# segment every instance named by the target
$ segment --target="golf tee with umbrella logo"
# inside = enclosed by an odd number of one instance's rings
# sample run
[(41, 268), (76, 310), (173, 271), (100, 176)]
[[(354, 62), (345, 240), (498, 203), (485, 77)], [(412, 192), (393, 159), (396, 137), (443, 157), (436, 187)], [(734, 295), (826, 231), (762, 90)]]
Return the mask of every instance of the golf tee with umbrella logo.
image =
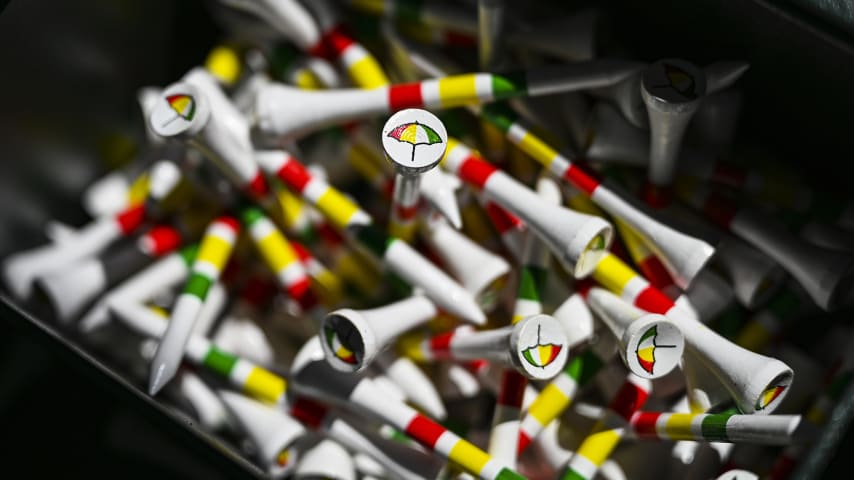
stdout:
[(424, 110), (411, 108), (397, 112), (387, 120), (382, 130), (381, 141), (386, 156), (396, 171), (392, 196), (392, 205), (389, 226), (389, 233), (410, 243), (415, 237), (415, 219), (420, 202), (420, 175), (436, 167), (446, 152), (448, 137), (444, 124), (433, 114)]

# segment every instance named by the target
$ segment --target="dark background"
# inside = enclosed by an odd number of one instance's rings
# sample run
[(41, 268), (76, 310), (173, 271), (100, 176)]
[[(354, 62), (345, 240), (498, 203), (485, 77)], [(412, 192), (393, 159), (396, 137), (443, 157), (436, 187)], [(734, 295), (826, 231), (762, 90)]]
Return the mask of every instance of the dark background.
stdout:
[[(201, 61), (219, 35), (202, 1), (159, 1), (101, 0), (53, 2), (30, 0), (0, 3), (0, 152), (0, 254), (39, 243), (41, 226), (47, 218), (60, 218), (71, 224), (82, 224), (86, 218), (74, 199), (84, 185), (107, 168), (90, 159), (115, 129), (134, 133), (135, 91), (141, 85), (165, 85)], [(854, 148), (854, 43), (845, 23), (827, 22), (812, 12), (792, 6), (755, 1), (666, 0), (647, 2), (609, 0), (596, 3), (610, 14), (610, 34), (631, 48), (632, 57), (650, 61), (665, 57), (683, 57), (701, 65), (724, 59), (748, 60), (752, 67), (741, 81), (746, 101), (739, 127), (739, 141), (748, 140), (768, 147), (778, 161), (796, 168), (810, 185), (851, 198), (849, 166)], [(0, 420), (4, 435), (1, 459), (38, 477), (58, 475), (75, 478), (112, 475), (135, 478), (239, 477), (246, 471), (226, 451), (198, 439), (194, 430), (181, 427), (181, 417), (170, 414), (85, 360), (61, 340), (3, 304), (0, 313)], [(845, 478), (852, 464), (851, 455), (836, 455), (824, 477)], [(838, 451), (850, 453), (854, 441), (849, 433)]]

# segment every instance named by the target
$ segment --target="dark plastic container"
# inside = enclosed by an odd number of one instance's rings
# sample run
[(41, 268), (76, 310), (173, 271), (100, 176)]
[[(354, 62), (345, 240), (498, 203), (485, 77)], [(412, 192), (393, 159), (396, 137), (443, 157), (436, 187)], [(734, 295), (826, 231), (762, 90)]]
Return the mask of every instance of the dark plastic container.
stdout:
[[(27, 1), (0, 2), (0, 150), (0, 256), (46, 242), (42, 226), (52, 218), (77, 226), (87, 221), (79, 203), (79, 194), (87, 184), (110, 168), (99, 160), (111, 134), (140, 132), (135, 90), (143, 85), (166, 85), (203, 60), (206, 51), (217, 39), (218, 31), (203, 2), (158, 0)], [(232, 478), (264, 475), (233, 446), (204, 432), (187, 416), (146, 395), (139, 384), (131, 383), (105, 358), (51, 320), (49, 310), (36, 302), (24, 306), (0, 293), (0, 416), (7, 442), (21, 440), (5, 452), (35, 471), (76, 476), (117, 473), (125, 477), (177, 477)], [(737, 137), (767, 147), (779, 161), (799, 170), (812, 183), (851, 198), (849, 167), (854, 146), (854, 43), (845, 31), (791, 9), (761, 1), (662, 0), (657, 2), (607, 1), (596, 4), (610, 16), (610, 34), (631, 49), (625, 53), (643, 60), (681, 56), (701, 65), (723, 59), (750, 61), (752, 67), (741, 82), (746, 99)], [(851, 439), (838, 432), (826, 436), (804, 464), (804, 478), (841, 471), (851, 465), (851, 459), (838, 457), (824, 470), (835, 449), (851, 445)], [(137, 436), (134, 453), (119, 453), (104, 430), (119, 421), (120, 435)], [(832, 428), (845, 429), (853, 408), (848, 405)], [(571, 8), (561, 2), (543, 3), (558, 12)], [(842, 321), (850, 311), (832, 316)]]

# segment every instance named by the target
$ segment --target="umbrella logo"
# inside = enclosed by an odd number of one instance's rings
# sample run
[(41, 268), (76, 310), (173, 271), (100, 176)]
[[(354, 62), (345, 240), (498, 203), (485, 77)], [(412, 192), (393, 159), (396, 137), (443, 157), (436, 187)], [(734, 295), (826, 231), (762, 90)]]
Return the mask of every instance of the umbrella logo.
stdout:
[(276, 458), (276, 462), (278, 466), (283, 467), (287, 466), (287, 465), (289, 461), (289, 452), (286, 448), (280, 452)]
[(537, 342), (534, 346), (529, 347), (522, 351), (523, 358), (530, 364), (536, 367), (545, 368), (555, 360), (563, 348), (562, 345), (550, 344), (542, 344), (540, 338), (541, 325), (538, 323), (537, 336)]
[(693, 77), (683, 70), (676, 66), (668, 64), (664, 64), (665, 74), (669, 82), (669, 86), (685, 96), (693, 96), (695, 84)]
[(415, 161), (415, 153), (417, 145), (430, 145), (443, 143), (441, 136), (432, 128), (416, 121), (402, 124), (396, 127), (389, 132), (387, 136), (404, 143), (408, 143), (412, 145), (411, 163)]
[(589, 243), (588, 247), (592, 250), (601, 250), (605, 249), (607, 244), (606, 239), (604, 235), (599, 234)]
[(698, 94), (698, 86), (694, 76), (689, 72), (678, 66), (668, 63), (663, 63), (663, 79), (659, 76), (656, 80), (664, 80), (666, 83), (654, 85), (651, 88), (660, 88), (671, 89), (685, 98), (691, 100), (697, 98)]
[(329, 327), (325, 327), (325, 338), (328, 345), (335, 356), (342, 361), (348, 364), (356, 364), (357, 362), (355, 354), (349, 349), (343, 345), (335, 330)]
[(658, 348), (676, 348), (676, 345), (660, 345), (656, 343), (658, 333), (657, 324), (648, 329), (642, 336), (636, 348), (636, 354), (638, 362), (643, 369), (652, 375), (655, 363), (655, 350)]
[(763, 410), (782, 394), (786, 387), (782, 385), (775, 385), (763, 391), (756, 403), (756, 410)]
[(176, 114), (176, 115), (161, 126), (165, 127), (178, 118), (182, 118), (187, 121), (192, 121), (196, 112), (196, 104), (195, 100), (191, 95), (185, 94), (174, 94), (166, 97), (167, 102), (171, 108)]

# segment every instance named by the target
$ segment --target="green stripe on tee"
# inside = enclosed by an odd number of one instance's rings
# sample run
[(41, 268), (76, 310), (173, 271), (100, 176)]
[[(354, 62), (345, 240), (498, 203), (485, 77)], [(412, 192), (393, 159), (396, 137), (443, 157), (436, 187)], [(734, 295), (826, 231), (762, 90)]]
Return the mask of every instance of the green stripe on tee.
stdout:
[(215, 347), (212, 347), (207, 353), (203, 361), (204, 365), (214, 371), (225, 376), (229, 375), (233, 366), (237, 363), (238, 359), (234, 356)]
[(201, 274), (193, 272), (184, 288), (183, 293), (191, 294), (197, 297), (201, 300), (205, 299), (208, 291), (212, 283), (211, 279)]

